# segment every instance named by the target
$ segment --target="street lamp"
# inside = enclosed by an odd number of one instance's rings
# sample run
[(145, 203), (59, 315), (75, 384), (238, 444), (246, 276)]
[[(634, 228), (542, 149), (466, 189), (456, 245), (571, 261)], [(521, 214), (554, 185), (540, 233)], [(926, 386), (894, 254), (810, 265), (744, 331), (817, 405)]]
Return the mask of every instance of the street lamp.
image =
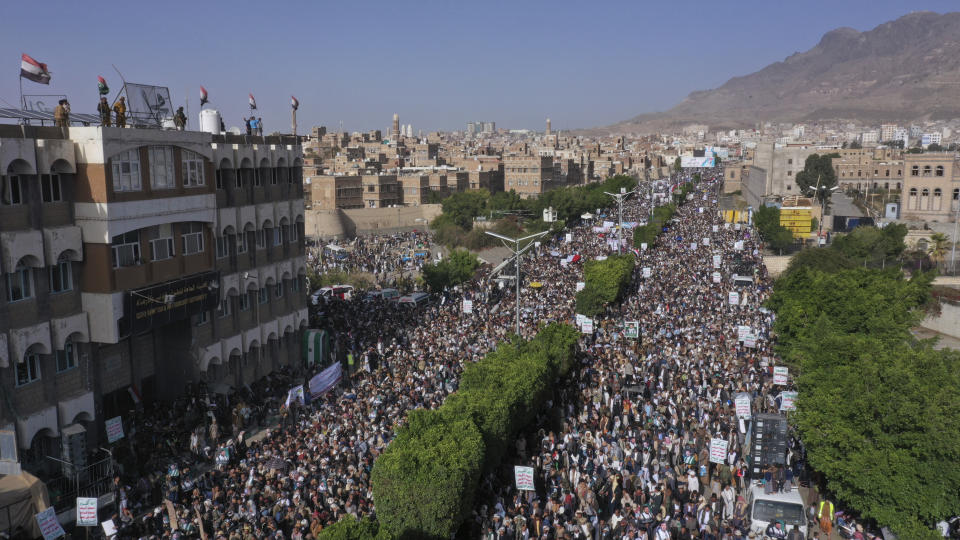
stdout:
[(603, 193), (610, 196), (617, 200), (618, 208), (619, 223), (618, 234), (618, 244), (617, 251), (620, 252), (622, 245), (622, 232), (623, 228), (622, 209), (624, 200), (634, 193), (636, 193), (639, 187), (628, 192), (625, 188), (621, 187), (620, 192), (616, 194), (607, 192)]
[[(516, 334), (520, 336), (520, 257), (526, 251), (535, 244), (532, 240), (546, 235), (549, 231), (544, 231), (516, 239), (485, 230), (485, 233), (501, 240), (505, 246), (513, 251), (515, 259), (516, 279), (516, 305), (515, 309), (516, 313), (515, 319), (516, 323)], [(520, 248), (520, 242), (531, 240), (524, 247)], [(511, 249), (507, 243), (511, 243), (515, 246)]]
[(826, 196), (830, 194), (840, 188), (836, 186), (829, 188), (825, 186), (820, 186), (820, 177), (818, 174), (818, 180), (817, 185), (813, 191), (814, 198), (819, 198), (821, 203), (821, 214), (818, 225), (818, 237), (817, 242), (818, 248), (821, 244), (823, 223), (825, 216)]

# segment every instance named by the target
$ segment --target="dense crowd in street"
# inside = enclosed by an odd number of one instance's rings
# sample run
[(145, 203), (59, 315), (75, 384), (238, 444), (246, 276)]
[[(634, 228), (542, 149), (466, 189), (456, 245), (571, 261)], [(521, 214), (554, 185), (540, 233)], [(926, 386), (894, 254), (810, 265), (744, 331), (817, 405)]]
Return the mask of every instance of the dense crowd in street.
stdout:
[[(743, 471), (731, 398), (734, 392), (751, 392), (756, 410), (770, 408), (771, 379), (761, 365), (771, 354), (767, 338), (772, 319), (758, 307), (769, 291), (769, 283), (749, 229), (724, 225), (716, 215), (715, 184), (704, 182), (676, 217), (655, 247), (638, 253), (636, 275), (627, 299), (596, 322), (596, 332), (582, 337), (579, 369), (557, 391), (553, 415), (544, 415), (539, 426), (517, 441), (517, 462), (535, 466), (538, 490), (519, 493), (512, 487), (512, 472), (485, 478), (474, 526), (483, 539), (548, 538), (731, 538), (744, 523)], [(225, 400), (200, 387), (171, 408), (137, 420), (145, 427), (134, 441), (146, 459), (134, 460), (116, 482), (121, 537), (198, 538), (201, 530), (211, 539), (312, 538), (325, 526), (347, 516), (374, 515), (369, 478), (373, 462), (411, 409), (437, 407), (456, 388), (463, 363), (478, 360), (512, 332), (515, 306), (511, 286), (482, 277), (439, 295), (428, 306), (412, 309), (383, 300), (333, 299), (319, 303), (321, 327), (333, 336), (333, 355), (347, 367), (340, 386), (302, 406), (295, 400), (284, 406), (289, 386), (305, 381), (311, 373), (286, 370)], [(521, 334), (532, 338), (540, 321), (574, 321), (576, 283), (582, 280), (582, 261), (609, 255), (615, 230), (597, 231), (594, 220), (548, 238), (522, 259)], [(397, 254), (430, 249), (430, 238), (423, 232), (357, 238), (343, 256), (314, 260), (320, 271), (336, 268), (385, 276), (406, 263)], [(756, 285), (742, 291), (742, 306), (729, 306), (730, 268), (753, 266)], [(624, 221), (644, 221), (652, 199), (646, 193), (624, 204)], [(705, 454), (711, 436), (729, 439), (731, 451), (724, 464), (711, 464)], [(737, 325), (750, 325), (759, 336), (755, 349), (737, 342)], [(639, 320), (641, 340), (625, 339), (621, 326), (624, 320)], [(246, 435), (274, 414), (279, 423), (252, 439)], [(722, 283), (711, 282), (713, 252), (721, 255)], [(462, 299), (473, 299), (473, 313), (463, 313)]]
[(429, 262), (437, 248), (432, 242), (429, 232), (415, 231), (359, 236), (351, 240), (332, 240), (316, 246), (308, 252), (308, 262), (318, 274), (335, 270), (351, 273), (359, 272), (372, 274), (377, 284), (392, 284), (402, 272), (417, 272), (424, 264)]

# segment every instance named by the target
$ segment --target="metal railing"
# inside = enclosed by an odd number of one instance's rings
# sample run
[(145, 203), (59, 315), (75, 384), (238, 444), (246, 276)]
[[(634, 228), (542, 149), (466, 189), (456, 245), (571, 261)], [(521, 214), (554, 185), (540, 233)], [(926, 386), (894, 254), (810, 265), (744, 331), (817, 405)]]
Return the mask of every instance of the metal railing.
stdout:
[(110, 492), (114, 469), (113, 457), (108, 457), (102, 460), (75, 471), (75, 473), (62, 476), (46, 482), (52, 505), (60, 511), (74, 507), (76, 497), (99, 497)]

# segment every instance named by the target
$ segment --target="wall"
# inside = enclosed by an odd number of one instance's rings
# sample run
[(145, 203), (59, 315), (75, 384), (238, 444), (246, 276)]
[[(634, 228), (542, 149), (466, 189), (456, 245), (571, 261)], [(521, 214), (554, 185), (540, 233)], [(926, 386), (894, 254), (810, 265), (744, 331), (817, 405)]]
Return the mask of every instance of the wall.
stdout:
[(921, 324), (922, 327), (938, 332), (945, 335), (960, 339), (960, 305), (943, 301), (941, 304), (941, 312), (939, 316), (935, 317), (927, 317)]
[(352, 237), (359, 233), (380, 232), (392, 232), (398, 229), (426, 229), (429, 222), (442, 213), (441, 204), (430, 204), (411, 207), (334, 210), (305, 210), (305, 235), (323, 238), (341, 237)]

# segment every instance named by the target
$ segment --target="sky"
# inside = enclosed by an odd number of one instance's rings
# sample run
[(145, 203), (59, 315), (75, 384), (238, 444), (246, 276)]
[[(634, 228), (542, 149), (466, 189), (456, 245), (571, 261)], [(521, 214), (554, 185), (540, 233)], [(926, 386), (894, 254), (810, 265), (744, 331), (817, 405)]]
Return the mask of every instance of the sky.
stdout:
[(542, 130), (548, 116), (554, 131), (608, 125), (643, 113), (668, 109), (692, 91), (718, 87), (731, 77), (747, 74), (814, 46), (825, 32), (844, 25), (863, 31), (916, 10), (944, 12), (960, 9), (957, 0), (806, 0), (799, 2), (736, 0), (732, 2), (623, 0), (619, 1), (462, 0), (324, 1), (147, 1), (103, 2), (3, 0), (0, 4), (0, 56), (8, 74), (0, 78), (0, 107), (12, 107), (19, 101), (18, 74), (21, 51), (48, 65), (53, 77), (49, 87), (23, 80), (24, 94), (66, 94), (74, 112), (96, 112), (98, 74), (107, 78), (113, 97), (123, 84), (113, 65), (127, 81), (168, 87), (175, 105), (188, 105), (191, 125), (196, 127), (200, 85), (205, 86), (228, 127), (240, 125), (247, 110), (247, 94), (254, 93), (266, 133), (290, 130), (290, 95), (299, 98), (298, 133), (317, 125), (350, 131), (389, 130), (393, 113), (416, 131), (463, 130), (467, 121), (495, 121), (498, 127)]

